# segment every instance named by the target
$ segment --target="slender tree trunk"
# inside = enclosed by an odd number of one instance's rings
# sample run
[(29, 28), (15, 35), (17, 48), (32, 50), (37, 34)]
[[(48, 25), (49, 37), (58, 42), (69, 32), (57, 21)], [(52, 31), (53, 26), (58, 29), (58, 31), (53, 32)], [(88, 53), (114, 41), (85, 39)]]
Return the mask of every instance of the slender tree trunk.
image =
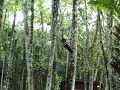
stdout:
[(22, 66), (23, 78), (23, 84), (22, 82), (23, 86), (23, 89), (21, 90), (26, 90), (27, 82), (26, 83), (27, 75), (27, 71), (26, 58), (25, 45), (25, 39), (22, 41), (24, 41), (23, 44), (23, 48), (24, 46), (23, 51), (23, 55)]
[(105, 90), (110, 90), (109, 83), (109, 74), (108, 67), (107, 63), (108, 65), (108, 60), (106, 56), (106, 54), (104, 49), (103, 40), (102, 34), (102, 30), (101, 26), (102, 28), (101, 23), (100, 14), (100, 10), (97, 12), (99, 13), (99, 17), (98, 21), (99, 23), (98, 24), (99, 28), (98, 26), (99, 32), (100, 44), (103, 57), (104, 61), (105, 71)]
[[(85, 31), (85, 37), (86, 37), (86, 40), (85, 40), (85, 47), (84, 48), (86, 49), (84, 51), (85, 51), (85, 62), (84, 62), (84, 65), (86, 67), (87, 66), (87, 67), (90, 67), (90, 58), (92, 57), (90, 56), (91, 53), (89, 49), (89, 37), (91, 36), (89, 35), (89, 29), (88, 29), (88, 8), (87, 8), (87, 1), (86, 0), (84, 0), (84, 4), (85, 4), (85, 28), (86, 28), (86, 31)], [(91, 77), (89, 76), (89, 72), (88, 71), (85, 71), (85, 73), (84, 73), (84, 80), (85, 80), (85, 84), (84, 84), (85, 90), (88, 90), (92, 86), (92, 81), (91, 80), (89, 80), (90, 78), (87, 77)], [(87, 83), (89, 83), (88, 85)], [(92, 50), (91, 50), (92, 51)], [(89, 82), (88, 82), (89, 81)], [(91, 83), (91, 84), (90, 84)]]
[[(7, 50), (5, 50), (4, 57), (2, 65), (2, 69), (1, 82), (1, 90), (3, 90), (3, 80), (4, 82), (3, 77), (4, 72), (5, 60)], [(6, 9), (4, 18), (3, 22), (3, 32), (4, 30), (5, 27), (4, 26), (5, 26), (6, 16), (7, 11)], [(3, 34), (1, 32), (2, 35), (1, 36), (3, 36)], [(1, 37), (1, 38), (2, 38), (3, 37)], [(1, 39), (1, 41), (2, 41), (2, 40)], [(6, 43), (6, 40), (5, 41)], [(1, 44), (2, 44), (2, 43), (1, 42)]]
[[(2, 71), (0, 79), (1, 77), (1, 90), (3, 90), (3, 81), (4, 69), (5, 61), (5, 57), (3, 60), (2, 67)], [(4, 54), (4, 56), (5, 56), (5, 55)]]
[(52, 79), (52, 86), (51, 90), (57, 90), (56, 85), (56, 64), (57, 54), (55, 54), (54, 63), (53, 61), (53, 66)]
[(24, 19), (24, 23), (25, 37), (25, 56), (27, 67), (27, 80), (28, 90), (32, 90), (32, 83), (31, 70), (31, 66), (30, 55), (29, 51), (30, 52), (29, 48), (30, 40), (29, 35), (28, 22), (28, 18), (27, 13), (28, 15), (27, 6), (26, 0), (22, 0), (23, 13)]
[(3, 8), (4, 0), (0, 0), (0, 30), (1, 32), (2, 22), (3, 12)]
[(109, 75), (108, 80), (109, 82), (108, 83), (109, 85), (107, 86), (111, 89), (109, 90), (113, 90), (112, 87), (112, 80), (111, 82), (112, 76), (112, 70), (110, 64), (110, 63), (112, 60), (112, 49), (111, 51), (112, 47), (111, 48), (112, 44), (111, 37), (112, 32), (111, 34), (112, 30), (111, 32), (113, 21), (112, 17), (112, 13), (113, 12), (109, 11), (107, 17), (107, 25), (108, 31), (107, 32), (108, 36), (107, 34), (108, 47), (108, 65)]
[(51, 53), (50, 57), (49, 66), (47, 78), (46, 86), (46, 90), (51, 90), (52, 77), (53, 67), (53, 63), (55, 59), (56, 47), (56, 36), (57, 22), (58, 10), (59, 0), (52, 0), (52, 13), (51, 26)]
[(90, 71), (89, 74), (89, 90), (93, 90), (93, 73), (94, 75), (93, 71)]
[(72, 24), (72, 28), (71, 32), (70, 36), (71, 34), (70, 39), (70, 47), (72, 48), (73, 52), (71, 52), (73, 53), (69, 52), (68, 61), (69, 59), (68, 64), (67, 77), (66, 86), (66, 90), (74, 90), (75, 86), (75, 81), (76, 71), (77, 57), (77, 48), (78, 36), (77, 21), (77, 10), (78, 0), (73, 0), (73, 11)]
[(23, 86), (24, 74), (24, 69), (22, 72), (22, 75), (20, 79), (20, 81), (19, 85), (20, 83), (19, 87), (20, 89), (18, 90), (23, 90)]
[(34, 0), (31, 0), (31, 14), (32, 12), (31, 17), (31, 25), (30, 38), (30, 59), (33, 59), (33, 36), (34, 24)]
[[(97, 14), (96, 27), (95, 36), (93, 40), (92, 47), (91, 45), (91, 50), (93, 50), (96, 44), (96, 42), (98, 35), (100, 24), (100, 19), (99, 21), (100, 17), (100, 12), (98, 7), (97, 9)], [(96, 81), (98, 73), (98, 69), (97, 67), (94, 73), (94, 79), (92, 80)], [(100, 62), (100, 59), (102, 58), (98, 57), (97, 65), (95, 66), (98, 66)]]
[[(30, 39), (30, 60), (33, 60), (33, 37), (34, 23), (34, 0), (31, 0), (31, 14), (32, 12), (31, 17), (31, 33), (30, 36), (31, 34)], [(34, 90), (33, 79), (33, 75), (32, 64), (31, 65), (31, 79), (32, 81), (31, 82), (32, 86), (31, 84), (32, 89), (30, 90)], [(32, 63), (32, 61), (30, 62)]]

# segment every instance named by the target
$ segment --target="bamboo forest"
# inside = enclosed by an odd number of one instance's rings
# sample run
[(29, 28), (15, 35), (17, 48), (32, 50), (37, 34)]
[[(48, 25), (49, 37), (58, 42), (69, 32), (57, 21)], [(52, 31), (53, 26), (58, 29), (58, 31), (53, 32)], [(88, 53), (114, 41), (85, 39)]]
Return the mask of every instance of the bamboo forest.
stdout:
[(120, 0), (0, 0), (0, 90), (120, 90)]

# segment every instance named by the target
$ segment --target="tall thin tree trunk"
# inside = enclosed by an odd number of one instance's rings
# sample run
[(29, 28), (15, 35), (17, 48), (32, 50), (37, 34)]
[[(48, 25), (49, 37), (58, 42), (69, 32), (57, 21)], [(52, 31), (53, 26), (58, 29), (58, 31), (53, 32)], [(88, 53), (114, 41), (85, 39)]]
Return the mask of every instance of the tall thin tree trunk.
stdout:
[(107, 65), (108, 63), (108, 59), (107, 59), (104, 47), (103, 42), (102, 31), (102, 29), (101, 26), (102, 28), (101, 24), (100, 13), (101, 11), (100, 10), (98, 11), (99, 15), (98, 24), (99, 28), (98, 26), (99, 32), (100, 44), (103, 57), (105, 69), (105, 90), (110, 90), (109, 83), (109, 76), (108, 65)]
[(23, 83), (22, 83), (23, 85), (23, 89), (21, 90), (26, 90), (27, 82), (26, 83), (27, 75), (27, 68), (25, 67), (27, 67), (26, 63), (26, 59), (24, 58), (26, 58), (25, 47), (25, 39), (22, 41), (24, 41), (23, 46), (24, 47), (23, 50), (23, 54), (22, 67), (22, 72), (24, 73), (23, 76)]
[[(89, 66), (90, 68), (90, 61), (89, 63), (91, 56), (90, 55), (91, 53), (89, 49), (89, 38), (90, 34), (89, 36), (88, 22), (88, 13), (87, 2), (88, 1), (84, 0), (85, 8), (85, 26), (86, 30), (85, 33), (86, 38), (85, 43), (85, 59), (84, 66)], [(87, 77), (90, 77), (89, 74), (90, 73), (85, 71), (84, 76), (85, 85), (84, 83), (85, 90), (87, 90), (90, 86), (91, 88), (92, 84), (92, 81), (87, 79), (91, 79)], [(88, 85), (87, 82), (89, 81), (90, 84), (91, 82), (91, 84)], [(91, 51), (92, 51), (92, 50), (91, 49)]]
[[(6, 52), (8, 51), (6, 49), (4, 55), (3, 63), (2, 63), (2, 75), (1, 75), (1, 90), (3, 90), (3, 81), (5, 81), (3, 80), (3, 74), (4, 74), (5, 57), (6, 57)], [(5, 27), (4, 26), (5, 26), (5, 21), (6, 21), (6, 14), (7, 14), (7, 10), (5, 12), (4, 20), (3, 20), (3, 32)], [(3, 35), (0, 35), (3, 36)], [(3, 34), (1, 33), (1, 34)], [(2, 44), (2, 43), (1, 44)]]
[[(100, 16), (100, 12), (98, 7), (97, 10), (97, 14), (96, 27), (95, 36), (93, 40), (92, 47), (91, 45), (91, 50), (94, 49), (94, 48), (96, 44), (96, 42), (98, 35), (100, 24), (100, 20), (99, 22)], [(98, 72), (98, 68), (97, 67), (94, 73), (94, 79), (92, 80), (96, 81)], [(102, 58), (98, 57), (97, 65), (95, 66), (99, 65), (100, 61), (100, 59)]]
[(24, 70), (23, 68), (21, 79), (20, 77), (20, 81), (19, 85), (20, 83), (19, 87), (20, 89), (18, 90), (23, 90), (23, 86), (24, 74)]
[(110, 64), (110, 63), (112, 60), (112, 52), (111, 48), (112, 50), (112, 45), (111, 36), (112, 32), (111, 34), (112, 30), (111, 32), (113, 21), (112, 17), (112, 13), (113, 12), (109, 11), (107, 17), (107, 27), (108, 31), (107, 32), (108, 36), (107, 34), (108, 47), (108, 68), (109, 72), (108, 75), (109, 73), (108, 82), (109, 80), (108, 85), (109, 83), (108, 88), (109, 86), (110, 90), (114, 90), (112, 88), (112, 80), (111, 82), (112, 76), (112, 70)]
[(0, 0), (0, 30), (1, 32), (2, 22), (3, 12), (3, 8), (4, 0)]
[[(5, 61), (5, 57), (3, 60), (2, 67), (2, 71), (0, 79), (1, 77), (1, 90), (3, 90), (3, 81), (4, 69)], [(4, 54), (4, 56), (5, 56), (5, 55)]]
[(23, 13), (24, 19), (24, 23), (25, 37), (25, 56), (27, 67), (27, 80), (28, 90), (32, 90), (32, 84), (31, 71), (31, 65), (30, 56), (29, 58), (30, 54), (29, 52), (30, 52), (29, 48), (30, 40), (29, 35), (28, 22), (28, 18), (27, 14), (28, 16), (27, 5), (26, 0), (22, 0)]
[(52, 86), (51, 90), (57, 90), (56, 85), (56, 64), (57, 54), (55, 54), (54, 63), (53, 61), (53, 66), (52, 79)]
[(72, 24), (72, 29), (70, 35), (70, 47), (72, 48), (73, 52), (71, 52), (73, 53), (69, 52), (68, 61), (69, 59), (68, 64), (67, 77), (66, 86), (66, 90), (74, 90), (75, 86), (75, 81), (76, 71), (77, 57), (77, 48), (78, 36), (77, 21), (77, 10), (78, 0), (73, 0), (73, 9), (72, 13), (73, 11)]
[[(31, 14), (32, 12), (31, 17), (31, 33), (30, 36), (31, 34), (30, 39), (30, 60), (33, 60), (33, 37), (34, 23), (34, 0), (31, 0)], [(32, 86), (31, 84), (32, 89), (30, 90), (34, 90), (33, 79), (33, 75), (32, 64), (31, 65), (31, 79), (32, 81), (31, 82)], [(32, 63), (32, 61), (30, 62)]]
[(55, 59), (56, 47), (56, 36), (57, 22), (58, 10), (59, 0), (52, 0), (52, 13), (51, 26), (51, 51), (49, 65), (48, 73), (47, 77), (46, 88), (45, 90), (51, 90), (52, 77), (53, 69), (53, 63)]

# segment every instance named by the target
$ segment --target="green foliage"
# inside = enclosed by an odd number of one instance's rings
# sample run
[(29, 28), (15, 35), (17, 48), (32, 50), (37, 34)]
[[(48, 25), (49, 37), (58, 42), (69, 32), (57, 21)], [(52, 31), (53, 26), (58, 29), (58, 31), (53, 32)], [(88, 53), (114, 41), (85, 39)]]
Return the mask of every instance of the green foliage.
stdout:
[(18, 10), (20, 10), (22, 3), (20, 0), (9, 0), (5, 2), (4, 5), (4, 9), (11, 10), (9, 11), (16, 12)]
[(62, 80), (62, 77), (60, 75), (59, 77), (57, 73), (56, 78), (56, 83), (57, 85), (56, 86), (57, 90), (61, 89), (60, 88), (59, 86)]
[(97, 68), (88, 66), (84, 66), (82, 67), (81, 68), (81, 72), (88, 72), (93, 71)]
[(120, 9), (120, 1), (118, 0), (90, 0), (88, 3), (89, 5), (101, 8), (103, 9), (103, 8), (111, 11), (120, 15), (120, 11), (119, 13)]

